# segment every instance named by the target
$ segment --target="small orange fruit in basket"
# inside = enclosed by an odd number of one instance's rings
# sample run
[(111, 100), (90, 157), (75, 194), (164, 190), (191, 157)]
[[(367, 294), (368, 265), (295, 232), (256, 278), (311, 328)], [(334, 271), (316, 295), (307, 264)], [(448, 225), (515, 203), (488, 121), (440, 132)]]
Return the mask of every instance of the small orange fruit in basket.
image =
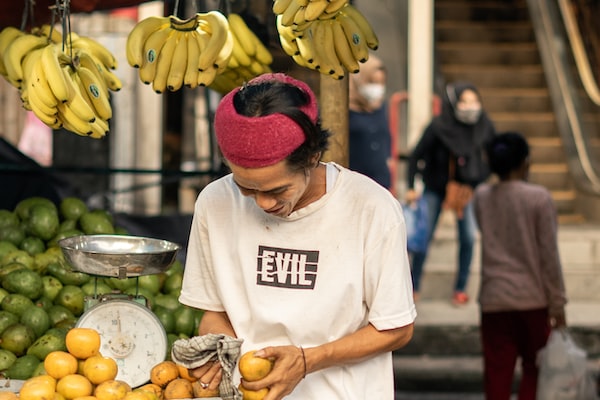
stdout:
[(100, 335), (96, 330), (89, 328), (76, 328), (69, 329), (65, 338), (65, 343), (68, 351), (77, 358), (82, 359), (86, 359), (99, 353), (101, 344), (101, 339)]
[(65, 399), (69, 400), (74, 399), (78, 397), (88, 396), (92, 394), (93, 390), (93, 386), (91, 382), (85, 377), (81, 375), (77, 374), (71, 374), (63, 377), (59, 379), (56, 385), (56, 392), (62, 395)]
[(163, 389), (159, 386), (153, 383), (148, 383), (146, 384), (141, 386), (136, 389), (137, 390), (142, 391), (156, 395), (157, 399), (162, 399), (163, 394)]
[[(52, 399), (56, 389), (56, 380), (48, 375), (42, 375), (30, 378), (25, 381), (22, 386), (19, 394), (19, 398), (25, 400), (37, 400), (45, 398)], [(9, 397), (0, 397), (3, 400), (9, 400)], [(0, 392), (0, 394), (10, 393), (12, 392)]]
[(250, 351), (243, 354), (240, 359), (238, 365), (239, 370), (242, 376), (246, 381), (250, 382), (259, 380), (263, 378), (268, 375), (272, 368), (273, 364), (271, 360), (259, 357), (254, 356), (255, 351)]
[(118, 368), (117, 363), (113, 358), (96, 355), (88, 358), (84, 361), (83, 370), (83, 375), (89, 379), (94, 384), (99, 384), (105, 381), (114, 380), (118, 373)]
[(165, 400), (180, 399), (185, 399), (193, 397), (193, 393), (192, 382), (182, 378), (176, 378), (168, 383), (166, 387), (163, 392), (163, 397)]
[(70, 353), (62, 351), (53, 351), (48, 354), (44, 360), (44, 368), (47, 374), (56, 379), (59, 379), (67, 375), (76, 374), (78, 367), (78, 360)]
[(165, 360), (157, 364), (151, 369), (150, 380), (153, 383), (163, 388), (167, 386), (167, 384), (175, 379), (179, 378), (179, 370), (174, 362), (169, 360)]
[(121, 400), (125, 397), (127, 393), (131, 392), (132, 390), (131, 386), (124, 381), (118, 380), (110, 380), (102, 383), (96, 386), (93, 393), (95, 397), (99, 400)]

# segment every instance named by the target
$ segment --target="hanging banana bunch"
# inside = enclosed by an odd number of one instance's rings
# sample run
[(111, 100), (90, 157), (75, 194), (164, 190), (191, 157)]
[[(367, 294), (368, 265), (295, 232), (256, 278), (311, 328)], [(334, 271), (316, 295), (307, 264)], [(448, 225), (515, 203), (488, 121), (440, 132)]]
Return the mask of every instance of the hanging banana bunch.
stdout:
[(177, 91), (184, 85), (190, 88), (210, 85), (218, 74), (225, 70), (231, 57), (234, 45), (234, 40), (226, 17), (220, 11), (210, 11), (206, 13), (198, 13), (189, 19), (182, 20), (173, 15), (165, 17), (151, 16), (139, 22), (131, 31), (127, 40), (126, 52), (128, 63), (133, 67), (139, 69), (139, 78), (145, 84), (151, 84), (154, 92)]
[(33, 29), (29, 34), (12, 27), (7, 27), (0, 31), (0, 73), (14, 86), (19, 89), (24, 108), (33, 112), (40, 120), (53, 129), (64, 128), (78, 135), (95, 138), (102, 138), (107, 134), (112, 113), (110, 102), (110, 91), (119, 91), (122, 86), (120, 79), (111, 71), (117, 68), (116, 58), (107, 48), (89, 37), (80, 36), (73, 32), (64, 36), (48, 24)]
[(231, 13), (227, 16), (230, 31), (232, 32), (234, 43), (232, 54), (226, 69), (221, 73), (216, 76), (214, 82), (208, 87), (221, 93), (226, 93), (259, 75), (265, 73), (272, 72), (270, 66), (273, 61), (272, 55), (267, 48), (248, 26), (240, 15), (235, 13)]
[(346, 0), (274, 0), (273, 11), (276, 15), (277, 27), (282, 48), (298, 65), (316, 70), (335, 79), (342, 79), (346, 72), (357, 73), (360, 69), (360, 64), (366, 61), (369, 56), (369, 49), (376, 50), (379, 44), (377, 36), (367, 19), (353, 6)]

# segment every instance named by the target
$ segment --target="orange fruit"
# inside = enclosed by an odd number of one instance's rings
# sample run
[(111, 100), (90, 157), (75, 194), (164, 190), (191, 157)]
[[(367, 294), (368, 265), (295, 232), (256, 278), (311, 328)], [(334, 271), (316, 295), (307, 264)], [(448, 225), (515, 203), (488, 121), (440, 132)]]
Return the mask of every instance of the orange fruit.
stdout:
[(55, 392), (52, 400), (66, 400), (65, 397), (61, 394), (57, 392)]
[(19, 400), (19, 397), (15, 394), (17, 393), (7, 391), (4, 391), (0, 392), (0, 400)]
[(240, 384), (238, 387), (243, 396), (243, 400), (262, 400), (267, 394), (269, 390), (268, 388), (264, 388), (260, 390), (256, 391), (246, 389)]
[(182, 399), (193, 398), (193, 393), (192, 382), (182, 378), (176, 378), (168, 383), (163, 392), (163, 397), (165, 400), (178, 399)]
[(179, 373), (179, 377), (183, 378), (191, 382), (193, 382), (199, 379), (191, 375), (189, 369), (183, 365), (177, 364), (177, 366)]
[(157, 364), (151, 369), (150, 380), (153, 383), (163, 388), (167, 386), (167, 384), (175, 379), (179, 378), (179, 370), (174, 362), (169, 360), (167, 360)]
[(55, 392), (56, 385), (56, 381), (53, 377), (46, 375), (42, 375), (30, 378), (25, 381), (22, 386), (19, 394), (19, 398), (25, 400), (38, 400), (43, 399), (52, 400)]
[(78, 397), (72, 400), (97, 400), (97, 398), (95, 396), (91, 395), (87, 396), (84, 396)]
[(105, 381), (114, 380), (118, 373), (118, 367), (117, 363), (113, 358), (97, 355), (86, 358), (83, 367), (83, 375), (87, 378), (94, 384), (99, 384)]
[(196, 381), (192, 383), (193, 393), (195, 398), (204, 398), (219, 397), (220, 393), (219, 389), (218, 387), (214, 389), (206, 388), (202, 388), (201, 384), (199, 380), (196, 380)]
[(261, 379), (268, 375), (272, 368), (273, 364), (271, 360), (254, 356), (255, 351), (249, 351), (242, 355), (239, 361), (238, 367), (241, 374), (244, 379), (249, 382), (256, 381)]
[(68, 375), (77, 373), (78, 361), (72, 354), (62, 351), (53, 351), (48, 354), (44, 360), (44, 368), (47, 374), (56, 379), (59, 379)]
[(124, 400), (161, 400), (161, 398), (156, 394), (154, 392), (141, 390), (138, 387), (131, 392), (127, 394)]
[(127, 393), (131, 392), (132, 390), (131, 386), (125, 382), (120, 380), (109, 380), (97, 385), (94, 391), (94, 396), (99, 400), (123, 400)]
[(145, 392), (155, 394), (161, 400), (162, 396), (163, 389), (159, 386), (153, 383), (148, 383), (146, 384), (141, 386), (136, 389), (136, 390), (143, 391)]
[(77, 358), (81, 359), (85, 359), (98, 354), (100, 350), (101, 340), (100, 334), (96, 330), (89, 328), (72, 328), (66, 333), (65, 342), (68, 352)]
[(71, 374), (63, 377), (59, 379), (56, 385), (56, 392), (62, 395), (65, 399), (70, 400), (74, 399), (78, 397), (88, 396), (92, 394), (93, 390), (93, 386), (91, 382), (85, 377), (81, 375), (77, 374)]

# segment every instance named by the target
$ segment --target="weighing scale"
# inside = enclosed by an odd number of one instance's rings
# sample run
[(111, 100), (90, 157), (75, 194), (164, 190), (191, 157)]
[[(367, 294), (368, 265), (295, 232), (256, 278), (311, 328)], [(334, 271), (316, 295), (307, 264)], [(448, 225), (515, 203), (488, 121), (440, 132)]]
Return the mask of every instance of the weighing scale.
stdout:
[[(168, 347), (167, 334), (161, 322), (148, 307), (144, 296), (118, 293), (86, 296), (83, 314), (79, 318), (75, 326), (95, 329), (101, 336), (101, 354), (116, 360), (118, 367), (117, 379), (126, 382), (133, 388), (143, 385), (149, 381), (152, 367), (165, 360)], [(116, 277), (122, 279), (164, 272), (174, 262), (179, 245), (164, 240), (142, 237), (119, 235), (81, 235), (60, 240), (59, 244), (67, 261), (77, 271), (100, 277)]]

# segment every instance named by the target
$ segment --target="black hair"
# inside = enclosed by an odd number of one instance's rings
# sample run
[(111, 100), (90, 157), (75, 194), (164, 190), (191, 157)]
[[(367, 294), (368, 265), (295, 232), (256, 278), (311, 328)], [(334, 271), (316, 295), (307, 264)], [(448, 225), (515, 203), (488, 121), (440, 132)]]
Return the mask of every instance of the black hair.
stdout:
[(486, 150), (489, 164), (491, 171), (496, 174), (501, 178), (507, 177), (509, 173), (521, 167), (523, 163), (529, 155), (529, 146), (524, 136), (517, 132), (504, 132), (494, 137), (489, 143)]
[(331, 133), (321, 127), (320, 121), (313, 123), (309, 117), (298, 108), (309, 103), (310, 98), (303, 90), (293, 85), (278, 81), (267, 81), (244, 86), (234, 97), (233, 101), (235, 109), (239, 114), (251, 117), (262, 116), (278, 113), (286, 116), (300, 126), (304, 133), (306, 140), (286, 158), (291, 168), (302, 169), (314, 166), (314, 156), (318, 154), (322, 155), (327, 150)]

